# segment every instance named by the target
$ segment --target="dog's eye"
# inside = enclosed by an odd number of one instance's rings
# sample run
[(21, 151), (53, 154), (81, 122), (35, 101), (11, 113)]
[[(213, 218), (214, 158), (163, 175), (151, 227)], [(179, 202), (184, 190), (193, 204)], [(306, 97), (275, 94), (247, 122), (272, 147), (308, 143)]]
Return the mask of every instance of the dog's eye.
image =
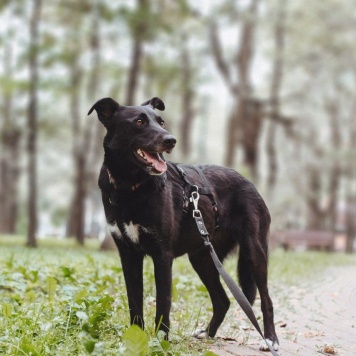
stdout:
[(139, 118), (135, 120), (135, 123), (139, 126), (144, 124), (145, 123), (143, 119), (141, 118)]
[(164, 127), (165, 125), (165, 123), (163, 119), (162, 118), (159, 122), (160, 126)]

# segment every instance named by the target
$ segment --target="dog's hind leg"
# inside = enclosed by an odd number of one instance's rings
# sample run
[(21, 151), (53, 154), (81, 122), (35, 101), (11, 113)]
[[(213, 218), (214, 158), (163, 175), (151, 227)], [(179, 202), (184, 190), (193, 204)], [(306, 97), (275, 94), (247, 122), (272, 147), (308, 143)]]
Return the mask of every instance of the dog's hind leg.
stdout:
[(214, 264), (209, 251), (206, 249), (189, 255), (190, 262), (206, 287), (209, 293), (213, 307), (213, 316), (206, 330), (199, 329), (192, 335), (198, 338), (214, 337), (226, 314), (230, 306), (230, 302), (220, 281), (219, 274)]
[(143, 263), (144, 255), (135, 249), (131, 244), (115, 238), (115, 242), (119, 251), (126, 285), (130, 314), (130, 322), (139, 326), (144, 330), (143, 305)]
[[(269, 295), (267, 280), (268, 256), (267, 237), (268, 231), (268, 227), (265, 228), (262, 223), (259, 227), (254, 224), (252, 225), (246, 230), (250, 233), (244, 233), (245, 237), (240, 243), (240, 249), (238, 271), (240, 283), (243, 290), (251, 304), (253, 303), (255, 295), (256, 284), (257, 286), (261, 300), (261, 309), (263, 314), (264, 332), (265, 339), (273, 346), (275, 350), (278, 350), (278, 339), (275, 331), (273, 307), (272, 301)], [(260, 350), (268, 350), (267, 344), (263, 341), (260, 346)]]
[(244, 253), (241, 253), (241, 248), (238, 261), (238, 278), (241, 289), (251, 305), (255, 302), (257, 288), (253, 272), (251, 269), (251, 262)]

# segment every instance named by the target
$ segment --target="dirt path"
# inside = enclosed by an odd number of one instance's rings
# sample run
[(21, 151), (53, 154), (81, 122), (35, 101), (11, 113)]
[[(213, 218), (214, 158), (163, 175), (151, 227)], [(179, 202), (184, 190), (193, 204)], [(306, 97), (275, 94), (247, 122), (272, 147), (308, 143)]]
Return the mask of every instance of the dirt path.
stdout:
[[(317, 277), (317, 281), (312, 285), (310, 283), (287, 288), (283, 287), (283, 292), (273, 291), (276, 328), (280, 343), (279, 355), (313, 355), (330, 354), (350, 356), (356, 354), (356, 266), (330, 268)], [(267, 355), (271, 353), (258, 351), (259, 339), (257, 332), (252, 330), (246, 344), (241, 346), (241, 340), (235, 340), (227, 341), (222, 339), (217, 341), (211, 350), (221, 356), (241, 355), (245, 356), (260, 355)]]

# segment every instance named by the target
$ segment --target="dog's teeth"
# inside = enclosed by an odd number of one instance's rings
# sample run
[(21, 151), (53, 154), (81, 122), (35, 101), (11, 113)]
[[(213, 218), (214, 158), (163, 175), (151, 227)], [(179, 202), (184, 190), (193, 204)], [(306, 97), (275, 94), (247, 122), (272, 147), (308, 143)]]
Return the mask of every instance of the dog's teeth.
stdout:
[(144, 154), (141, 149), (138, 149), (137, 152), (138, 156), (139, 155), (146, 160), (146, 158)]

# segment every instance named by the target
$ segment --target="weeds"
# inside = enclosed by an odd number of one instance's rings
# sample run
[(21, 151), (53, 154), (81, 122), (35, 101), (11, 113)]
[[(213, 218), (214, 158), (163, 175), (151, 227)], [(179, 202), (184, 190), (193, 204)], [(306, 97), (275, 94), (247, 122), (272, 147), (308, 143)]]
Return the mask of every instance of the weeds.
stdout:
[[(186, 258), (180, 258), (174, 263), (173, 282), (172, 329), (169, 342), (165, 340), (160, 333), (156, 335), (153, 323), (155, 314), (155, 294), (153, 270), (151, 261), (146, 259), (144, 267), (145, 288), (144, 297), (144, 307), (147, 329), (143, 331), (136, 327), (129, 327), (129, 318), (126, 291), (118, 254), (114, 252), (98, 252), (95, 243), (91, 242), (90, 248), (80, 248), (71, 243), (53, 240), (40, 241), (40, 249), (28, 249), (19, 245), (19, 240), (0, 239), (0, 354), (41, 356), (46, 355), (175, 355), (215, 355), (208, 349), (213, 341), (194, 340), (189, 336), (197, 325), (206, 325), (211, 316), (211, 306), (208, 295)], [(272, 254), (270, 274), (273, 286), (281, 281), (292, 280), (316, 268), (312, 261), (319, 266), (332, 263), (348, 263), (347, 256), (343, 257), (316, 255), (306, 253), (292, 256), (297, 260), (291, 262), (291, 254), (278, 251)], [(238, 310), (232, 318), (228, 318), (223, 332), (228, 336), (239, 331), (244, 340), (248, 340), (249, 333), (241, 329), (246, 322)], [(236, 276), (236, 260), (226, 264), (231, 275)]]

